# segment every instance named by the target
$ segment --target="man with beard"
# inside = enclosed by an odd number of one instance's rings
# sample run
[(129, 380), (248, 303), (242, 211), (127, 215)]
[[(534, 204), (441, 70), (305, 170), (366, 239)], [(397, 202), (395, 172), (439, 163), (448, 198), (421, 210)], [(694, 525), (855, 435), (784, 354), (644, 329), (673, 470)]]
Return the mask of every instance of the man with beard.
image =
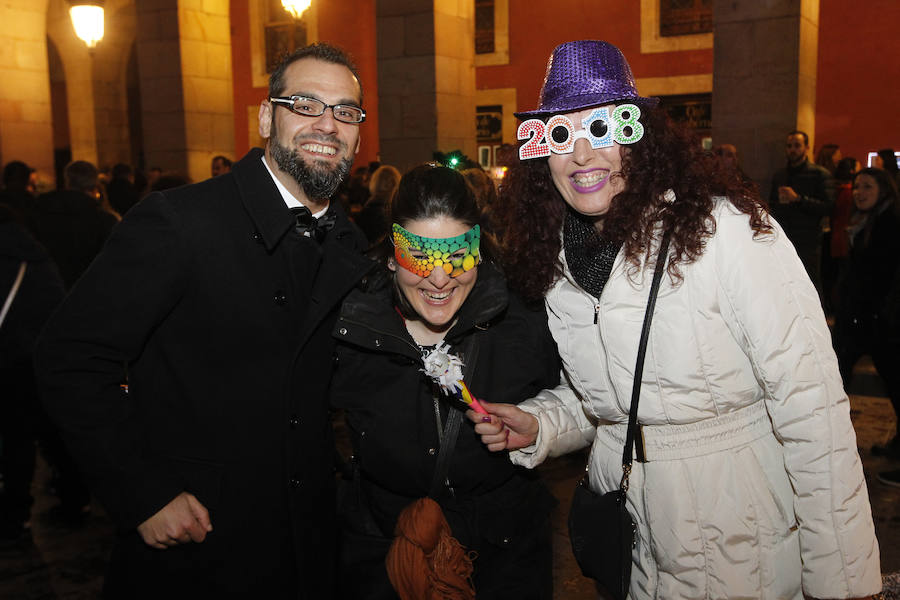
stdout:
[(794, 246), (809, 276), (821, 296), (820, 261), (823, 231), (822, 226), (823, 218), (831, 214), (835, 199), (835, 185), (831, 173), (808, 160), (809, 145), (808, 136), (804, 131), (792, 131), (787, 136), (785, 150), (788, 165), (774, 174), (769, 199), (770, 210)]
[(360, 253), (366, 242), (330, 197), (347, 172), (359, 145), (359, 127), (364, 118), (361, 87), (352, 63), (340, 49), (317, 43), (287, 57), (271, 76), (269, 96), (259, 107), (259, 131), (268, 140), (265, 150), (253, 149), (227, 173), (197, 184), (151, 194), (128, 213), (97, 258), (47, 326), (38, 347), (36, 359), (45, 405), (57, 422), (97, 496), (117, 526), (118, 534), (105, 587), (106, 598), (327, 598), (331, 596), (334, 535), (333, 443), (325, 395), (332, 369), (332, 327), (340, 300), (372, 265)]

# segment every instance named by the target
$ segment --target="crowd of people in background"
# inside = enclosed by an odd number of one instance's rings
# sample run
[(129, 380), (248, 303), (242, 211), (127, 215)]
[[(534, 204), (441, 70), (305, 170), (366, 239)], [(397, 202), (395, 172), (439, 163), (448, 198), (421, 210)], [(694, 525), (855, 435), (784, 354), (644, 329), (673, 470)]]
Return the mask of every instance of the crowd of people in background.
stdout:
[[(820, 295), (821, 302), (833, 325), (833, 341), (845, 387), (851, 382), (855, 365), (862, 356), (870, 355), (876, 370), (882, 379), (896, 415), (900, 417), (900, 263), (900, 171), (896, 152), (893, 148), (880, 149), (866, 169), (856, 157), (843, 156), (839, 144), (827, 143), (822, 145), (811, 162), (808, 134), (794, 130), (786, 135), (786, 166), (774, 174), (768, 198), (770, 212), (782, 226), (798, 253)], [(872, 454), (900, 461), (900, 433), (899, 429), (886, 444), (872, 446)], [(741, 172), (734, 145), (724, 144), (713, 149), (719, 159)], [(879, 473), (879, 480), (888, 485), (900, 486), (900, 468)]]

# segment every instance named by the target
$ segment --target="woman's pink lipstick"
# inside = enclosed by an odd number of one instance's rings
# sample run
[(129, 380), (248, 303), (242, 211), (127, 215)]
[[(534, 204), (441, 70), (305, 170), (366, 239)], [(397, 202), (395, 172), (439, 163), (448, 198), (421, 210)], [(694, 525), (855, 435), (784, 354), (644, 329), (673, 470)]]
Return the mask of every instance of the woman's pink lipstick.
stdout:
[[(587, 170), (577, 171), (570, 176), (571, 186), (579, 193), (591, 193), (602, 189), (606, 184), (609, 178), (608, 173), (605, 169), (593, 169)], [(607, 173), (600, 181), (587, 187), (583, 187), (576, 182), (576, 176), (587, 173), (592, 173), (597, 171), (603, 171)]]

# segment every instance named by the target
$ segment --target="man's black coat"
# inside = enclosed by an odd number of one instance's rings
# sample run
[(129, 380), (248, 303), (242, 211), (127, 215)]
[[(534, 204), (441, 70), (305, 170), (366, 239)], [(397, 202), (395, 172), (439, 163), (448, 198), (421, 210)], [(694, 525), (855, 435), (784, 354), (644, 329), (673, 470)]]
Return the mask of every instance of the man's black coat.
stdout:
[[(336, 205), (338, 222), (321, 245), (294, 232), (292, 216), (260, 160), (261, 150), (253, 150), (227, 175), (149, 196), (131, 210), (43, 332), (36, 359), (46, 408), (59, 425), (96, 493), (120, 530), (107, 583), (107, 593), (116, 597), (328, 597), (332, 581), (333, 444), (325, 397), (332, 370), (332, 328), (340, 300), (372, 264), (358, 253), (365, 241)], [(204, 541), (157, 551), (144, 544), (135, 528), (184, 490), (193, 494), (209, 509), (213, 530)], [(128, 393), (122, 390), (124, 364), (128, 369)]]

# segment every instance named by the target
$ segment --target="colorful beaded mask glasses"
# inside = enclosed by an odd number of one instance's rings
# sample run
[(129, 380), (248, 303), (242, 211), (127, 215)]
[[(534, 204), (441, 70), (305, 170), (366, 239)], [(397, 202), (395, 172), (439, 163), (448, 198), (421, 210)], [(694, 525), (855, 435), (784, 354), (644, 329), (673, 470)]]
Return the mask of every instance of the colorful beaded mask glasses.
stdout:
[(395, 260), (400, 266), (421, 277), (428, 277), (435, 268), (440, 267), (451, 277), (456, 277), (472, 269), (481, 262), (480, 247), (480, 226), (476, 225), (466, 232), (458, 236), (447, 238), (430, 238), (414, 235), (395, 222), (392, 227), (393, 242), (395, 250)]

